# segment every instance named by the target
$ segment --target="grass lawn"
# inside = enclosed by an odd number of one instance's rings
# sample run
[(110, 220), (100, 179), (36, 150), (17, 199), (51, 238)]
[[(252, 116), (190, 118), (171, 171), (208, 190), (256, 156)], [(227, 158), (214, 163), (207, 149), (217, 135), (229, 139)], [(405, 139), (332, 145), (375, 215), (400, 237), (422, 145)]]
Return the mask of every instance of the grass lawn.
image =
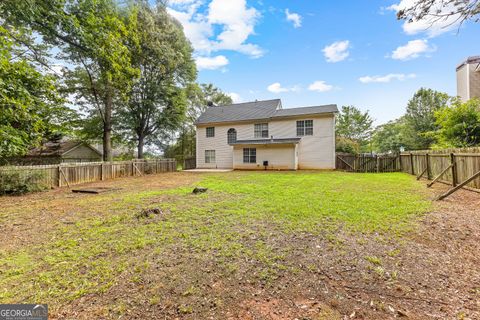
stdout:
[[(79, 318), (151, 316), (197, 318), (219, 317), (248, 318), (245, 312), (257, 296), (280, 297), (285, 294), (295, 295), (308, 288), (313, 291), (322, 280), (321, 273), (329, 268), (354, 265), (360, 275), (381, 277), (395, 282), (394, 258), (401, 250), (405, 235), (415, 229), (418, 221), (432, 207), (425, 189), (411, 176), (399, 173), (383, 174), (351, 174), (336, 172), (234, 172), (217, 174), (200, 174), (178, 173), (122, 180), (123, 190), (97, 195), (80, 195), (57, 191), (9, 199), (20, 202), (15, 205), (4, 205), (0, 215), (0, 224), (6, 231), (6, 241), (0, 252), (0, 303), (26, 302), (48, 303), (53, 317), (67, 317), (81, 309)], [(335, 305), (323, 305), (314, 315), (319, 319), (341, 316)], [(155, 185), (155, 179), (176, 179), (187, 176), (191, 177), (176, 185), (165, 187)], [(209, 188), (207, 193), (194, 195), (190, 192), (195, 185)], [(158, 208), (161, 213), (144, 216), (139, 213), (148, 208)]]

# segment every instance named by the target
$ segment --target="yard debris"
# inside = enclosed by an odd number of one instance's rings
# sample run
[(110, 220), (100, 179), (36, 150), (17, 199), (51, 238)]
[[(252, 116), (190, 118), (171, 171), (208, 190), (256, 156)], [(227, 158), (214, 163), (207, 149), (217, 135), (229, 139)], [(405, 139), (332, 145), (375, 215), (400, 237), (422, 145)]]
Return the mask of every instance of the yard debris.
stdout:
[(136, 218), (138, 219), (143, 218), (149, 218), (153, 216), (151, 215), (158, 215), (163, 214), (163, 211), (161, 209), (157, 208), (149, 208), (147, 209), (143, 209), (140, 213), (136, 214)]
[(72, 189), (73, 194), (74, 193), (83, 193), (94, 194), (98, 194), (106, 192), (113, 191), (121, 190), (121, 188), (100, 187), (91, 187), (89, 188)]
[(208, 188), (201, 187), (198, 187), (194, 188), (194, 189), (192, 193), (194, 194), (203, 193), (207, 192)]

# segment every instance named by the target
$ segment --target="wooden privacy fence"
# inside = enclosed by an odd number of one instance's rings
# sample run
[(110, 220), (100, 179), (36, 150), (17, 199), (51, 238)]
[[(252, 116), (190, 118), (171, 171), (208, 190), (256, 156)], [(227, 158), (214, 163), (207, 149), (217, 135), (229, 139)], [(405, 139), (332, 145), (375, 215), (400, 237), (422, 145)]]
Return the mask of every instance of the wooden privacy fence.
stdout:
[(438, 198), (441, 199), (461, 188), (471, 189), (475, 191), (480, 191), (480, 148), (473, 148), (469, 149), (452, 149), (433, 151), (417, 151), (400, 154), (402, 171), (417, 176), (417, 179), (425, 178), (432, 181), (426, 185), (431, 187), (434, 183), (439, 182), (451, 185), (452, 189)]
[(400, 171), (400, 158), (398, 154), (390, 155), (372, 155), (368, 154), (362, 155), (356, 155), (344, 153), (336, 153), (336, 169), (351, 172), (375, 172), (379, 173), (384, 172), (393, 172)]
[(126, 161), (104, 162), (78, 163), (66, 163), (58, 165), (17, 166), (0, 167), (0, 183), (2, 180), (2, 175), (15, 173), (19, 175), (30, 176), (33, 181), (39, 183), (49, 188), (54, 187), (70, 186), (85, 183), (131, 176), (139, 176), (147, 174), (154, 174), (164, 172), (173, 172), (177, 170), (175, 159), (156, 159), (154, 160), (140, 160)]
[(185, 158), (184, 161), (183, 166), (183, 170), (188, 170), (197, 168), (196, 167), (196, 158), (194, 157), (188, 157), (190, 158)]

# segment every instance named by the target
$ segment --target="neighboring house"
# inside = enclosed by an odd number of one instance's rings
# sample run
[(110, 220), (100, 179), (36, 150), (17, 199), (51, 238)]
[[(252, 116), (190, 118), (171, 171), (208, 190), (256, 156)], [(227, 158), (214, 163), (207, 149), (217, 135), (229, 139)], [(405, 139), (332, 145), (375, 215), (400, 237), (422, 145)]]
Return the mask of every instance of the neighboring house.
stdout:
[(282, 108), (281, 100), (275, 100), (259, 101), (222, 106), (209, 107), (198, 119), (195, 124), (197, 128), (196, 143), (196, 160), (197, 168), (223, 168), (261, 170), (335, 169), (335, 114), (338, 110), (336, 105), (331, 105), (285, 109)]
[(11, 163), (29, 165), (53, 164), (79, 162), (87, 162), (102, 161), (102, 156), (100, 152), (87, 143), (81, 141), (62, 139), (63, 140), (49, 141), (36, 148), (30, 150), (24, 157), (20, 158), (12, 159)]
[(480, 56), (473, 56), (469, 57), (456, 68), (457, 80), (457, 94), (461, 99), (462, 101), (466, 101), (470, 99), (475, 97), (480, 98)]
[[(133, 150), (133, 148), (125, 144), (119, 143), (114, 143), (112, 147), (112, 157), (115, 158), (123, 157), (128, 159), (129, 158), (136, 158), (137, 154), (137, 152)], [(102, 142), (98, 142), (93, 144), (93, 147), (96, 149), (103, 155), (103, 144)]]

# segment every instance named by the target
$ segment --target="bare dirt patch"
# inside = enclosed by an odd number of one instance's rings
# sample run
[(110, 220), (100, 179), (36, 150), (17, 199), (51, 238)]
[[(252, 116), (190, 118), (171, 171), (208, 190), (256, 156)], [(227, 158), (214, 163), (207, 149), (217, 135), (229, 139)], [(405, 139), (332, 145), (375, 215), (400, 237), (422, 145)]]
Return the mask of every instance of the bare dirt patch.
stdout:
[[(157, 175), (148, 175), (140, 177), (129, 177), (81, 185), (82, 188), (111, 188), (115, 190), (101, 195), (74, 193), (68, 188), (60, 188), (44, 192), (35, 193), (22, 196), (0, 197), (0, 241), (3, 250), (11, 250), (33, 243), (37, 244), (48, 239), (50, 232), (66, 225), (74, 224), (83, 218), (96, 214), (102, 216), (106, 213), (104, 209), (108, 202), (120, 201), (125, 194), (135, 192), (143, 192), (163, 190), (191, 184), (200, 179), (200, 174), (165, 173)], [(99, 202), (95, 199), (103, 199)]]

